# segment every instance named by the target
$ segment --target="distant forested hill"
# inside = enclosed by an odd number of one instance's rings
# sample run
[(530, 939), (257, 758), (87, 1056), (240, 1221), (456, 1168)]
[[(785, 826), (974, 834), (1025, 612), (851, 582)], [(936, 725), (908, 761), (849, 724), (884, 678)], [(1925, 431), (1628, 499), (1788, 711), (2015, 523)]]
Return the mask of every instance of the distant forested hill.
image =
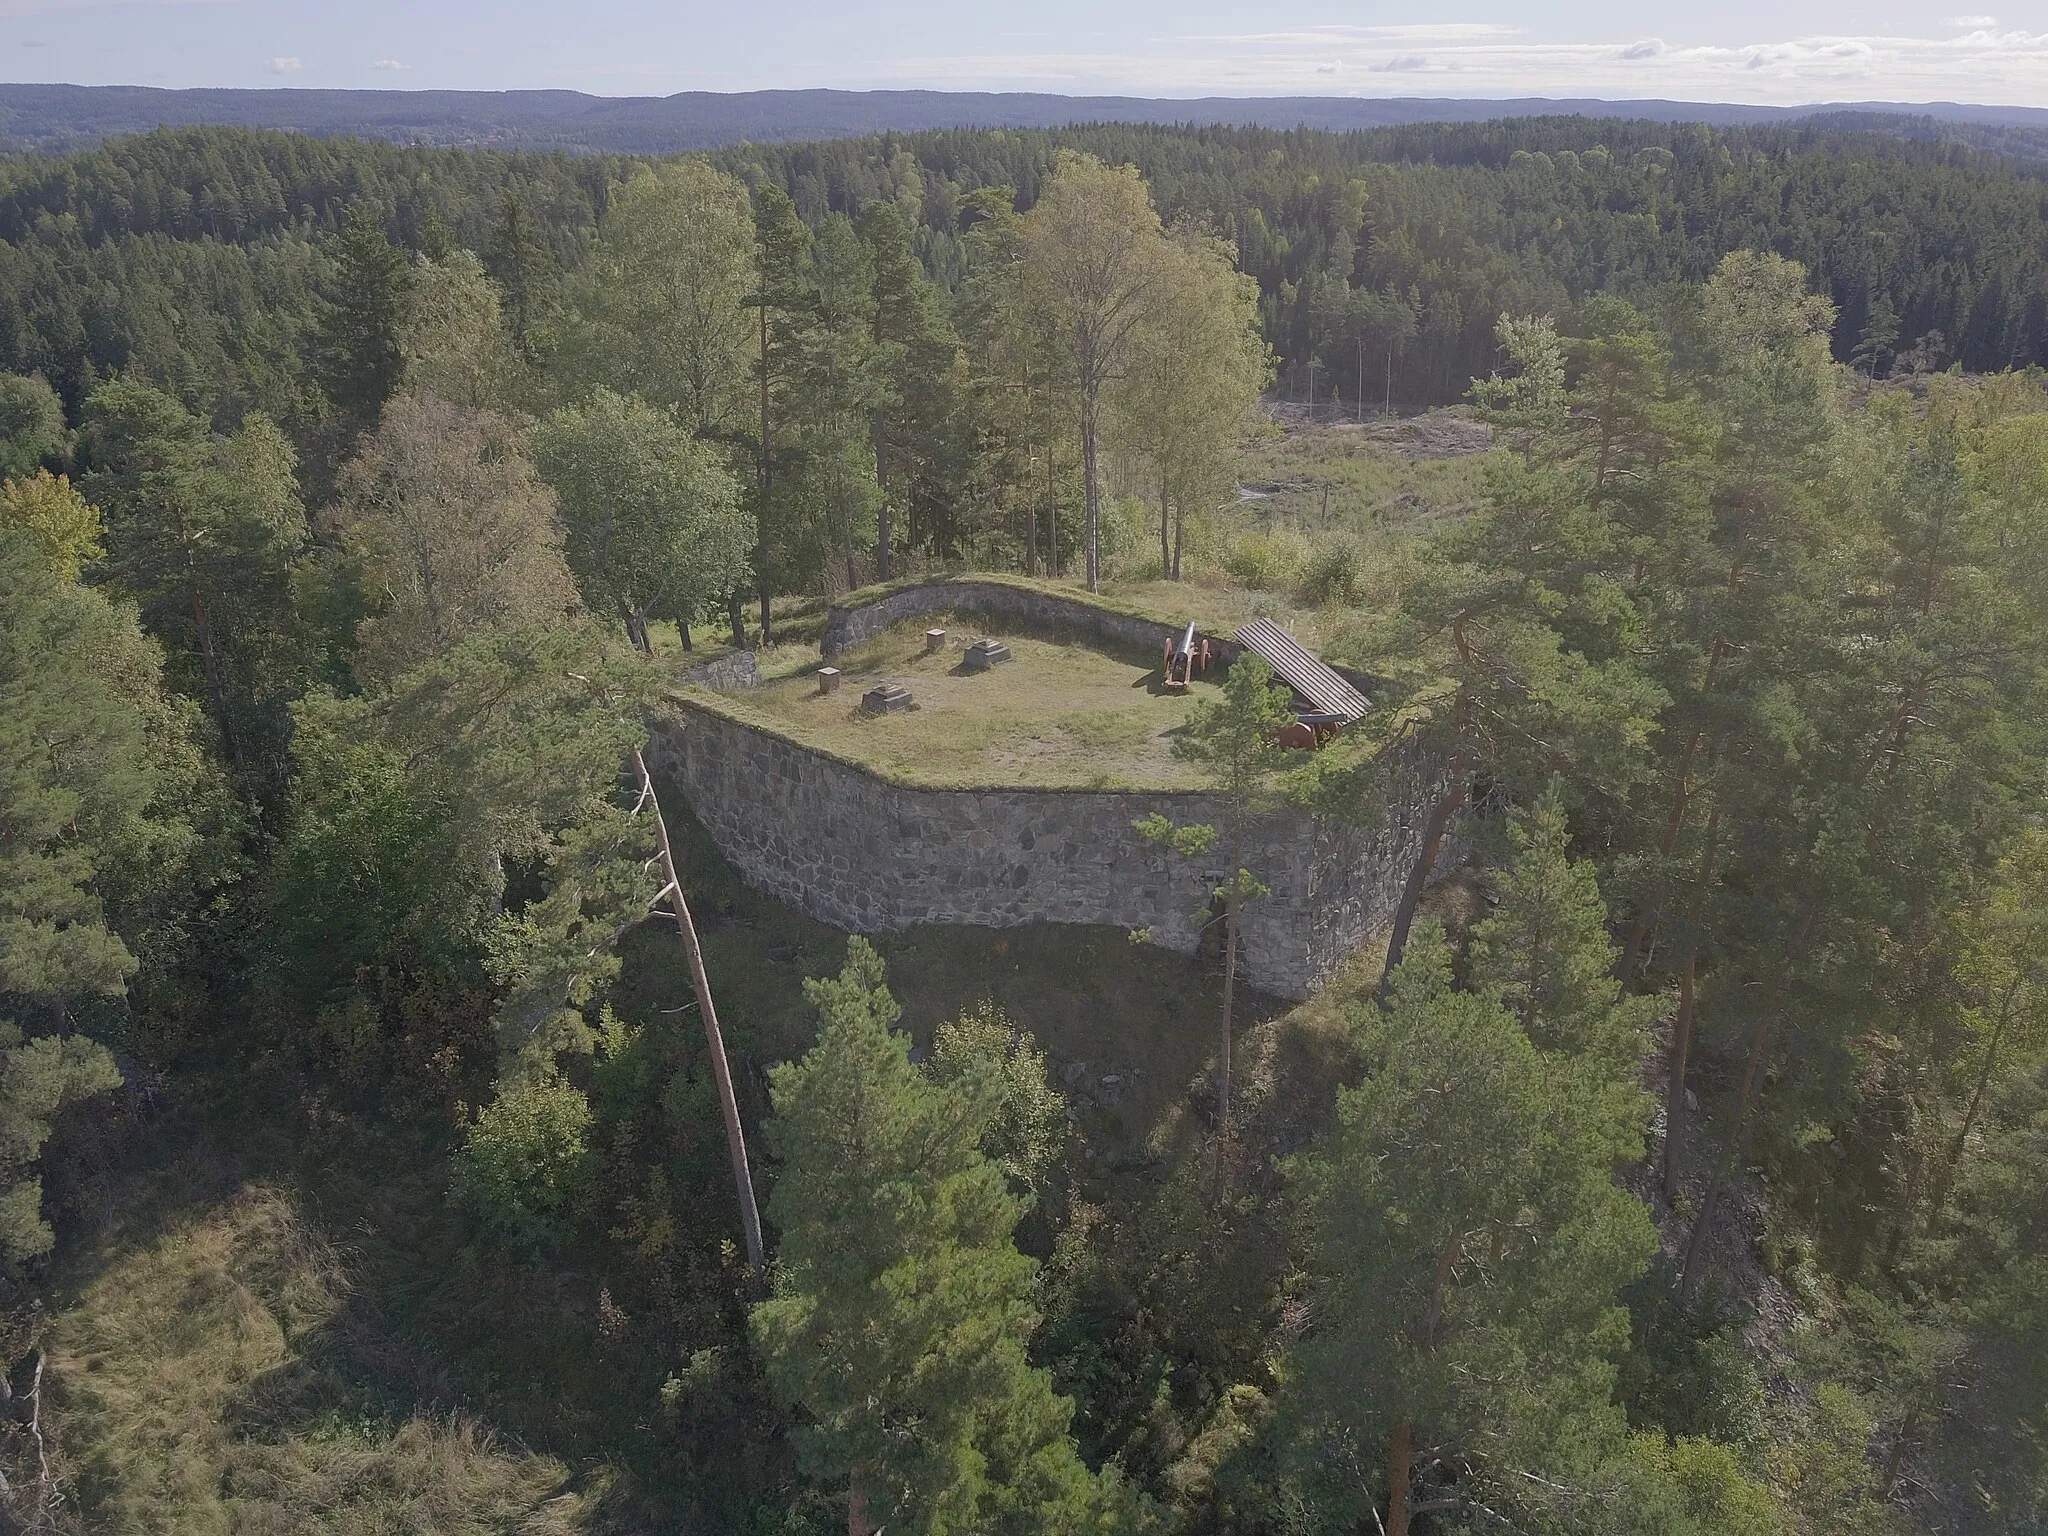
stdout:
[(976, 188), (1008, 184), (1026, 207), (1063, 146), (1139, 167), (1166, 217), (1205, 218), (1236, 241), (1242, 266), (1260, 280), (1268, 339), (1289, 364), (1318, 356), (1347, 397), (1356, 393), (1355, 353), (1333, 343), (1335, 291), (1373, 292), (1394, 317), (1393, 397), (1400, 401), (1449, 401), (1490, 366), (1499, 314), (1565, 312), (1591, 292), (1619, 291), (1648, 304), (1671, 285), (1701, 282), (1730, 249), (1766, 248), (1800, 261), (1837, 306), (1836, 354), (1846, 361), (1877, 311), (1889, 304), (1903, 345), (1939, 332), (1940, 357), (1979, 371), (2048, 362), (2048, 182), (2037, 165), (1938, 140), (1874, 134), (1828, 122), (1717, 128), (1699, 124), (1554, 117), (1420, 124), (1354, 133), (1109, 124), (1054, 131), (959, 131), (791, 146), (743, 145), (718, 157), (749, 180), (779, 180), (809, 219), (914, 188), (921, 201), (928, 264), (943, 281), (958, 275), (960, 207)]
[(1954, 139), (2011, 153), (2048, 155), (2048, 109), (1870, 103), (1785, 108), (1665, 101), (1296, 97), (1171, 99), (976, 92), (792, 90), (612, 98), (567, 91), (167, 90), (143, 87), (0, 84), (0, 147), (61, 151), (159, 127), (214, 125), (264, 128), (425, 144), (654, 154), (722, 147), (746, 141), (788, 142), (955, 128), (1048, 128), (1086, 122), (1251, 126), (1346, 131), (1407, 124), (1566, 114), (1734, 125), (1789, 122), (1819, 114), (1852, 114), (1871, 129)]
[[(1845, 360), (1888, 305), (1902, 350), (1938, 331), (1936, 358), (1983, 370), (2048, 361), (2048, 180), (2038, 166), (1938, 139), (1860, 132), (1832, 123), (1722, 127), (1573, 117), (1411, 125), (1356, 133), (1116, 124), (1058, 130), (964, 130), (722, 150), (716, 158), (750, 182), (783, 185), (808, 221), (888, 198), (911, 217), (917, 250), (943, 287), (956, 288), (968, 262), (977, 191), (1003, 186), (1026, 208), (1062, 147), (1138, 165), (1166, 216), (1202, 218), (1235, 241), (1243, 267), (1259, 279), (1266, 336), (1296, 373), (1315, 357), (1321, 388), (1417, 403), (1454, 399), (1490, 362), (1500, 313), (1566, 312), (1587, 293), (1613, 288), (1645, 301), (1709, 274), (1723, 252), (1752, 245), (1799, 259), (1839, 308), (1836, 353)], [(410, 251), (466, 246), (545, 310), (579, 269), (627, 157), (465, 150), (226, 128), (184, 128), (119, 139), (69, 155), (0, 161), (0, 370), (43, 373), (75, 411), (97, 380), (123, 370), (159, 381), (225, 423), (259, 400), (281, 420), (318, 409), (313, 334), (334, 289), (330, 245), (348, 210), (361, 210)], [(1386, 324), (1347, 341), (1337, 300), (1368, 295)]]

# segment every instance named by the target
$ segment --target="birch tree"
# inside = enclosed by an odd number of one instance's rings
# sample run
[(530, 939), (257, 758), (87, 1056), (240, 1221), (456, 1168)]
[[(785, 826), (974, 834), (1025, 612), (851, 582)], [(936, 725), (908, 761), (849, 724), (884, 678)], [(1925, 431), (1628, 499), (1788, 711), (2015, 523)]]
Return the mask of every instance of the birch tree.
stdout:
[(1271, 354), (1259, 334), (1257, 281), (1237, 270), (1231, 248), (1221, 240), (1192, 228), (1176, 229), (1162, 249), (1159, 277), (1145, 323), (1134, 332), (1129, 366), (1111, 398), (1119, 445), (1146, 466), (1159, 502), (1161, 575), (1179, 581), (1188, 514), (1222, 507), (1235, 492), (1238, 450), (1253, 428), (1259, 395), (1272, 376)]
[(1063, 387), (1071, 391), (1078, 415), (1085, 505), (1085, 576), (1089, 591), (1098, 590), (1101, 573), (1100, 536), (1104, 394), (1130, 367), (1138, 331), (1154, 312), (1165, 264), (1166, 239), (1145, 182), (1133, 166), (1111, 167), (1090, 156), (1063, 151), (1036, 204), (1024, 217), (1019, 234), (1022, 278), (1039, 318), (1059, 341)]

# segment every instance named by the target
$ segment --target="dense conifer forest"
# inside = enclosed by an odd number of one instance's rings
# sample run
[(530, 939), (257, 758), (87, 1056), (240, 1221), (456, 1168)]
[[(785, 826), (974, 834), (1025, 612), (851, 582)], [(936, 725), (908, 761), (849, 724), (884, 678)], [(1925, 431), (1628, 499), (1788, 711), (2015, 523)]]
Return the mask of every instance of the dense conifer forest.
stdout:
[[(1133, 126), (942, 132), (661, 158), (489, 153), (206, 127), (0, 164), (0, 1517), (21, 1530), (1387, 1533), (1994, 1533), (2048, 1528), (2048, 309), (2048, 180), (2026, 159), (1836, 125), (1728, 127), (1562, 118), (1332, 133)], [(1203, 690), (1172, 752), (1222, 819), (1140, 828), (1173, 856), (1211, 860), (1269, 813), (1382, 827), (1402, 752), (1443, 765), (1391, 930), (1299, 1007), (1231, 989), (1238, 919), (1272, 872), (1217, 874), (1218, 961), (1075, 925), (849, 937), (741, 884), (642, 749), (681, 667), (746, 649), (770, 672), (813, 664), (824, 604), (877, 582), (978, 568), (1159, 612), (1275, 616), (1376, 680), (1373, 713), (1313, 755), (1277, 750), (1288, 698), (1251, 658)]]

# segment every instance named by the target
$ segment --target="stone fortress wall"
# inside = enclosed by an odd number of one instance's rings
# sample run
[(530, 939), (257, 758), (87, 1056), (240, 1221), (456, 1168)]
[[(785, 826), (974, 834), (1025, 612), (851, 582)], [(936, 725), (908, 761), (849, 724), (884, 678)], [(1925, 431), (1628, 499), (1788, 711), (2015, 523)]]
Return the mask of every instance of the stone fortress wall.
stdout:
[[(709, 701), (678, 697), (671, 715), (656, 722), (648, 754), (652, 769), (679, 787), (723, 854), (748, 882), (835, 926), (862, 933), (894, 931), (925, 922), (1001, 927), (1053, 921), (1149, 929), (1154, 943), (1192, 954), (1201, 936), (1194, 920), (1223, 874), (1222, 859), (1188, 860), (1146, 842), (1132, 823), (1157, 811), (1180, 823), (1222, 821), (1222, 804), (1203, 793), (1001, 787), (939, 790), (907, 786), (722, 713)], [(1263, 820), (1248, 839), (1244, 861), (1272, 893), (1244, 909), (1240, 962), (1248, 983), (1282, 997), (1303, 998), (1317, 989), (1355, 949), (1387, 926), (1419, 850), (1428, 811), (1444, 789), (1443, 768), (1405, 745), (1388, 764), (1382, 820), (1370, 829), (1290, 811)], [(1447, 840), (1438, 868), (1461, 862), (1454, 830)]]
[[(1152, 942), (1192, 954), (1202, 938), (1197, 919), (1224, 873), (1222, 852), (1190, 860), (1140, 837), (1132, 824), (1156, 812), (1180, 824), (1223, 822), (1223, 803), (1205, 792), (990, 787), (937, 789), (906, 785), (721, 710), (710, 696), (679, 693), (653, 727), (649, 766), (679, 788), (723, 854), (747, 881), (826, 922), (860, 934), (893, 931), (928, 922), (999, 927), (1059, 921), (1149, 930)], [(1243, 861), (1272, 891), (1246, 908), (1241, 921), (1241, 966), (1249, 984), (1286, 998), (1310, 996), (1356, 949), (1388, 925), (1419, 851), (1430, 809), (1446, 790), (1445, 765), (1409, 742), (1390, 750), (1378, 797), (1381, 814), (1367, 827), (1287, 809), (1263, 818), (1250, 832)], [(1151, 656), (1183, 627), (998, 579), (952, 578), (906, 586), (828, 612), (820, 647), (827, 660), (916, 615), (946, 612), (985, 615), (1004, 626)], [(741, 691), (759, 682), (750, 653), (684, 675), (711, 692)], [(1447, 835), (1437, 868), (1454, 869), (1466, 856), (1455, 825)], [(1232, 638), (1210, 634), (1212, 653), (1225, 666), (1243, 651)], [(1343, 674), (1370, 693), (1373, 678)]]

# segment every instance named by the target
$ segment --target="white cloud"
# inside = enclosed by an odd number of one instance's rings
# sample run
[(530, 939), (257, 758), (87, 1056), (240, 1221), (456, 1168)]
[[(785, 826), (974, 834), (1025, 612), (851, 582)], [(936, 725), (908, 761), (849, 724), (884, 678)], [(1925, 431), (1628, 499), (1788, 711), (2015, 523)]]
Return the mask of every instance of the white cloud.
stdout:
[[(1161, 37), (1127, 51), (1090, 53), (1016, 52), (897, 59), (869, 83), (960, 89), (1040, 89), (1082, 94), (1208, 95), (1331, 94), (1334, 75), (1356, 80), (1403, 74), (1455, 75), (1460, 96), (1645, 97), (1787, 105), (1825, 102), (1959, 100), (2034, 106), (2048, 100), (2048, 32), (1998, 31), (1994, 24), (1940, 36), (1824, 34), (1753, 38), (1736, 45), (1682, 45), (1655, 38), (1545, 41), (1521, 29), (1488, 24), (1434, 23), (1394, 27), (1320, 26), (1235, 35)], [(1376, 83), (1368, 94), (1397, 96), (1414, 90), (1390, 80)], [(1975, 16), (1956, 19), (1956, 25), (1991, 21)]]
[(1962, 15), (1949, 18), (1946, 24), (1952, 27), (1967, 30), (1992, 29), (1998, 27), (1998, 17), (1983, 15)]
[(407, 69), (409, 66), (394, 58), (384, 58), (374, 61), (371, 67), (375, 70), (384, 71), (398, 71)]
[(302, 67), (301, 61), (297, 56), (273, 57), (266, 62), (265, 68), (268, 73), (276, 75), (285, 75), (299, 71)]

